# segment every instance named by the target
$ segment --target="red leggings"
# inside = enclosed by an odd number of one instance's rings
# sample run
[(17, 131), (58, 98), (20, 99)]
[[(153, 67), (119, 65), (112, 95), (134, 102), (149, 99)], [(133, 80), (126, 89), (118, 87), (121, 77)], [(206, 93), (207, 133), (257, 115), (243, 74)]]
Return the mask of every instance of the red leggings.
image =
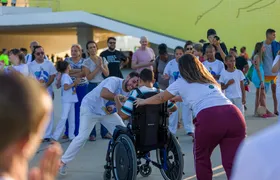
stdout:
[(244, 139), (246, 135), (246, 125), (245, 120), (241, 112), (236, 106), (232, 105), (224, 105), (222, 106), (217, 106), (205, 109), (198, 113), (197, 117), (194, 119), (195, 129), (195, 134), (194, 153), (196, 173), (198, 180), (212, 180), (213, 175), (211, 161), (211, 155), (216, 146), (220, 145), (221, 154), (222, 158), (222, 164), (226, 172), (228, 179), (230, 177), (234, 159), (237, 150), (239, 145)]

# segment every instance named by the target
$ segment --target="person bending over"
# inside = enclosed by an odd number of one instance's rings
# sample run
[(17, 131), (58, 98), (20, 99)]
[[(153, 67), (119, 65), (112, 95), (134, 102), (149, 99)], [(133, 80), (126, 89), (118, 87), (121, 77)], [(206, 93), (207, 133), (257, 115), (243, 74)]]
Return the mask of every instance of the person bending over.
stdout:
[(212, 180), (211, 155), (216, 146), (220, 145), (222, 160), (222, 164), (226, 172), (227, 177), (230, 178), (233, 163), (236, 151), (239, 145), (244, 139), (246, 135), (246, 127), (244, 117), (238, 108), (232, 104), (230, 100), (225, 97), (221, 90), (220, 86), (209, 72), (196, 57), (190, 54), (186, 54), (179, 59), (179, 70), (182, 78), (180, 78), (169, 86), (165, 91), (150, 98), (146, 99), (137, 99), (135, 102), (136, 106), (151, 104), (160, 104), (173, 98), (177, 95), (181, 96), (184, 103), (189, 104), (193, 111), (195, 117), (194, 121), (195, 127), (194, 151), (196, 174), (198, 180)]
[[(109, 101), (114, 101), (114, 97), (119, 94), (126, 96), (128, 96), (129, 92), (137, 87), (138, 85), (139, 74), (135, 72), (131, 72), (125, 80), (117, 77), (110, 77), (104, 80), (95, 88), (86, 95), (83, 99), (81, 104), (80, 113), (80, 125), (79, 134), (73, 140), (62, 157), (61, 161), (60, 174), (62, 175), (66, 175), (66, 164), (73, 160), (76, 155), (86, 142), (88, 137), (96, 123), (99, 122), (106, 127), (112, 135), (117, 125), (125, 126), (121, 118), (115, 113), (109, 114), (107, 108)], [(123, 103), (127, 98), (122, 98)]]
[[(133, 103), (139, 95), (137, 91), (138, 90), (133, 90), (128, 98), (125, 102), (123, 106), (121, 100), (122, 100), (122, 96), (121, 95), (117, 96), (115, 96), (115, 100), (117, 108), (118, 113), (121, 118), (125, 120), (131, 117), (133, 109)], [(154, 75), (153, 71), (148, 69), (143, 69), (140, 74), (139, 85), (139, 90), (144, 94), (150, 92), (157, 92), (159, 91), (164, 92), (161, 90), (159, 90), (154, 87), (153, 88), (154, 81), (155, 83)], [(174, 104), (170, 102), (168, 104), (168, 108), (169, 112), (173, 112), (177, 110), (177, 106)]]

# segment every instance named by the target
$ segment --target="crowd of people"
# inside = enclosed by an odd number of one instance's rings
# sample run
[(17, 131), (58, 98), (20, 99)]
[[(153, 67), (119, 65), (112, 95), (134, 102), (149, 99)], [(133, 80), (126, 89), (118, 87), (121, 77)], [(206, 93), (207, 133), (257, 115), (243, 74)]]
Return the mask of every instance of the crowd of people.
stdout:
[[(159, 44), (158, 49), (158, 56), (156, 56), (154, 50), (148, 47), (148, 39), (144, 36), (140, 38), (140, 48), (133, 53), (131, 64), (132, 72), (124, 78), (121, 69), (129, 63), (129, 59), (120, 51), (116, 50), (116, 38), (110, 36), (107, 41), (108, 49), (97, 55), (98, 44), (91, 40), (86, 45), (87, 58), (79, 44), (71, 45), (71, 56), (54, 64), (46, 55), (43, 47), (36, 41), (30, 43), (31, 54), (26, 54), (26, 49), (4, 49), (0, 59), (0, 100), (0, 109), (3, 120), (0, 128), (8, 134), (15, 132), (11, 138), (4, 141), (0, 148), (0, 154), (7, 156), (11, 153), (21, 154), (10, 161), (20, 160), (26, 165), (29, 159), (32, 158), (39, 143), (29, 145), (41, 137), (44, 142), (50, 142), (54, 144), (45, 157), (51, 157), (52, 162), (59, 161), (59, 171), (64, 176), (67, 172), (67, 164), (74, 159), (87, 140), (96, 141), (96, 122), (101, 124), (100, 134), (102, 138), (111, 139), (116, 125), (124, 126), (131, 117), (134, 102), (138, 107), (149, 104), (159, 104), (169, 100), (170, 115), (168, 128), (171, 133), (176, 134), (181, 120), (187, 135), (193, 138), (196, 175), (198, 180), (208, 180), (212, 179), (211, 155), (216, 146), (221, 146), (222, 163), (228, 178), (237, 179), (253, 179), (248, 174), (241, 171), (238, 166), (242, 167), (244, 163), (243, 159), (237, 158), (235, 171), (232, 172), (235, 156), (239, 146), (246, 136), (246, 125), (244, 112), (246, 108), (246, 91), (250, 91), (249, 86), (251, 81), (256, 88), (256, 96), (254, 112), (254, 116), (265, 118), (279, 116), (277, 97), (280, 98), (280, 78), (276, 81), (280, 66), (280, 43), (275, 41), (276, 31), (272, 29), (266, 30), (266, 40), (256, 43), (251, 59), (246, 51), (246, 47), (241, 47), (239, 54), (236, 47), (227, 50), (226, 44), (220, 38), (214, 29), (208, 29), (207, 34), (208, 43), (194, 43), (188, 40), (184, 47), (178, 46), (174, 49), (174, 53), (169, 53), (167, 44)], [(61, 89), (61, 104), (62, 108), (61, 117), (54, 130), (54, 114), (50, 104), (55, 97), (53, 88)], [(5, 166), (0, 159), (0, 178), (12, 177), (12, 179), (18, 179), (18, 173), (9, 169), (18, 166), (14, 163)], [(72, 141), (60, 160), (58, 158), (61, 153), (57, 142), (60, 138)], [(274, 107), (274, 112), (269, 111), (266, 105), (266, 95), (271, 84)], [(137, 87), (142, 92), (161, 91), (158, 95), (144, 100), (138, 98)], [(20, 125), (15, 121), (23, 117), (27, 124)], [(35, 177), (40, 176), (40, 172), (32, 171), (31, 175)], [(243, 144), (240, 153), (244, 156), (242, 149), (251, 145)], [(50, 171), (55, 176), (54, 169), (58, 167), (54, 165)], [(11, 111), (17, 107), (18, 115)], [(28, 76), (28, 81), (19, 75)], [(17, 150), (9, 151), (15, 147), (21, 147)], [(49, 160), (42, 158), (43, 163)], [(30, 148), (27, 154), (22, 154)], [(35, 84), (34, 79), (41, 85)], [(8, 129), (3, 128), (10, 124)]]

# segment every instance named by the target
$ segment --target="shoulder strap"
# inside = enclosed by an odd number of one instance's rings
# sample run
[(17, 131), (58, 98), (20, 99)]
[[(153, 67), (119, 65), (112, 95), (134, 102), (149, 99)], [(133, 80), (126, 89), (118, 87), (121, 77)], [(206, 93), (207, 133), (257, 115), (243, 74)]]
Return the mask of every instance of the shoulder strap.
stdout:
[(137, 91), (138, 95), (138, 97), (143, 98), (145, 98), (143, 93), (139, 90), (139, 88), (134, 89)]

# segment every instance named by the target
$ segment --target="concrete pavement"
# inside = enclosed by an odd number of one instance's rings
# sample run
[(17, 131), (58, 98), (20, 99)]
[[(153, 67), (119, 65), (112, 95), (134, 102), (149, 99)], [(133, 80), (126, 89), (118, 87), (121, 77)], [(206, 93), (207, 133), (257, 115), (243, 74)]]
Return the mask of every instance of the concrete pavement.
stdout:
[[(103, 176), (105, 160), (105, 156), (107, 147), (109, 141), (101, 139), (99, 133), (98, 134), (97, 141), (93, 142), (88, 142), (81, 150), (78, 154), (76, 158), (72, 162), (68, 164), (68, 174), (65, 176), (58, 176), (58, 180), (75, 180), (79, 179), (84, 180), (102, 180)], [(250, 93), (247, 93), (247, 105), (248, 109), (246, 112), (246, 119), (248, 130), (248, 135), (253, 134), (276, 122), (278, 118), (269, 118), (265, 119), (261, 118), (256, 118), (252, 116), (253, 114), (255, 91), (253, 85)], [(192, 150), (193, 146), (192, 140), (190, 137), (186, 136), (184, 130), (180, 129), (177, 134), (178, 134), (180, 144), (185, 155), (184, 159), (185, 163), (184, 166), (184, 170), (185, 174), (183, 179), (188, 180), (196, 180), (195, 174), (193, 156)], [(221, 162), (219, 147), (217, 147), (213, 153), (212, 158), (213, 176), (215, 180), (225, 180), (226, 178)], [(55, 112), (55, 125), (59, 120), (61, 111), (60, 90), (55, 90), (54, 110)], [(43, 143), (40, 148), (38, 152), (30, 163), (31, 167), (37, 164), (41, 156), (43, 151), (48, 145), (48, 143)], [(144, 178), (139, 175), (137, 179), (157, 180), (161, 180), (163, 179), (159, 171), (154, 167), (152, 174), (148, 178)], [(267, 96), (267, 101), (269, 109), (273, 111), (273, 103), (270, 90)], [(70, 142), (64, 142), (61, 140), (63, 149), (66, 150)], [(156, 157), (153, 153), (151, 157)], [(128, 71), (125, 71), (125, 76)]]

